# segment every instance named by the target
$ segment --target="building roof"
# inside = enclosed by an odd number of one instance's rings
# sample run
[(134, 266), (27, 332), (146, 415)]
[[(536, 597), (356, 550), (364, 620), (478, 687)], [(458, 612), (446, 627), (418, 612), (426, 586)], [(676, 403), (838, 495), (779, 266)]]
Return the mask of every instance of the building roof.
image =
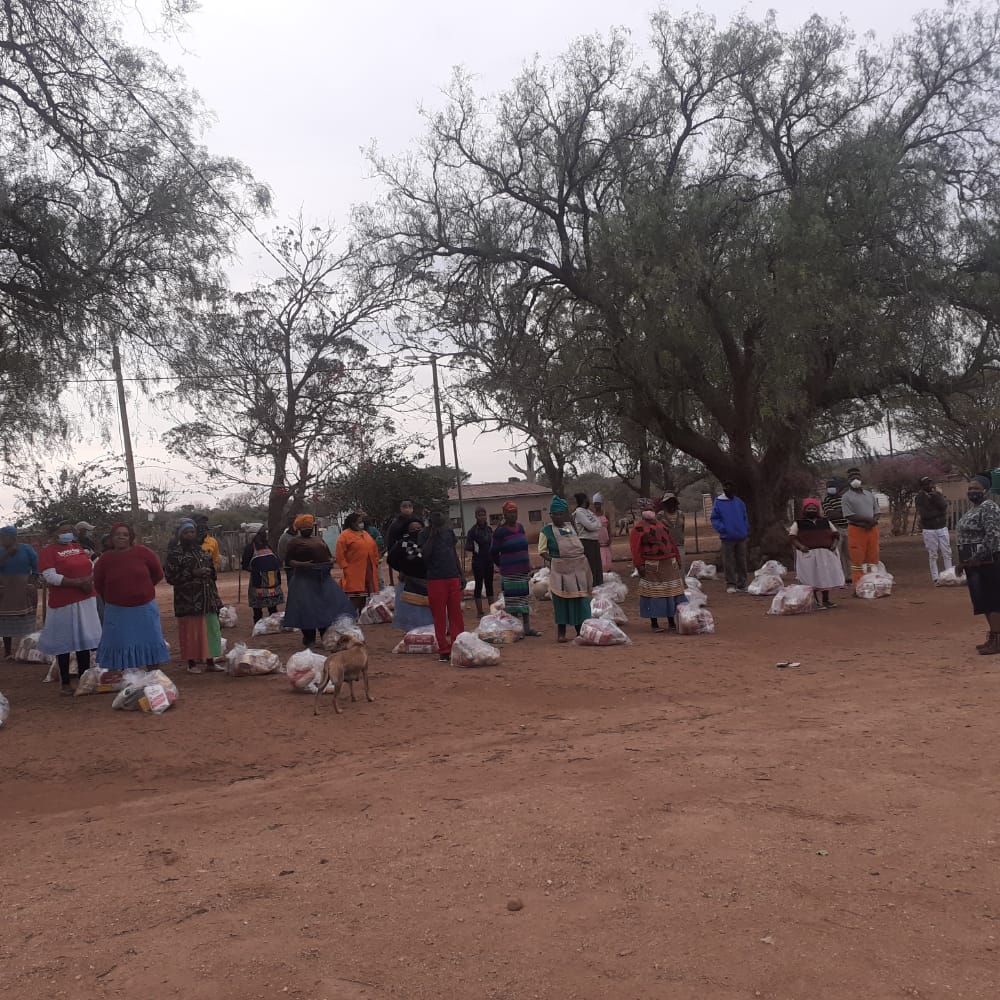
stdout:
[[(513, 482), (502, 482), (475, 484), (463, 484), (462, 491), (463, 501), (474, 500), (503, 499), (510, 499), (522, 497), (551, 496), (552, 492), (551, 488), (521, 481)], [(457, 488), (450, 488), (448, 492), (449, 501), (457, 502), (458, 498)]]

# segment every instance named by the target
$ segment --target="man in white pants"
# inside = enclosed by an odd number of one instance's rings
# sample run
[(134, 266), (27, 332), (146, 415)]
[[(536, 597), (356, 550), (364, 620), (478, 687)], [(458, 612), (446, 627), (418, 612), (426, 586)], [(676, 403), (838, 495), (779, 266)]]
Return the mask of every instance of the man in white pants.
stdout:
[(951, 569), (953, 565), (949, 534), (947, 526), (948, 500), (935, 487), (933, 480), (929, 477), (925, 477), (920, 480), (920, 488), (915, 498), (916, 506), (921, 522), (925, 547), (928, 553), (930, 572), (935, 585), (939, 584), (939, 557), (943, 562), (943, 570)]

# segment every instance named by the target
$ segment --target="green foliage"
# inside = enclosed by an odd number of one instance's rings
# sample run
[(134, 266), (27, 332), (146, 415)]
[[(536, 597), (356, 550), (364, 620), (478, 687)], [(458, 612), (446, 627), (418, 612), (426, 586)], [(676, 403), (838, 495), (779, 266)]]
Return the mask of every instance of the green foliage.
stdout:
[(107, 530), (114, 521), (119, 519), (128, 520), (129, 499), (122, 491), (122, 470), (96, 465), (75, 467), (65, 466), (53, 473), (45, 473), (39, 465), (20, 475), (15, 482), (22, 512), (19, 522), (34, 530), (47, 531), (53, 522), (67, 520), (73, 523), (83, 520), (95, 525), (100, 533)]

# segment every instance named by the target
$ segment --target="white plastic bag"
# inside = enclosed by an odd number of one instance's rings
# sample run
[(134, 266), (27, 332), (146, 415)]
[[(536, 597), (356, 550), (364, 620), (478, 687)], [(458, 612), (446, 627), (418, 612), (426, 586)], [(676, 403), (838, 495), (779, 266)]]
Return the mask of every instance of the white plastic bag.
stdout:
[(265, 649), (248, 649), (244, 643), (238, 643), (226, 656), (226, 672), (229, 676), (238, 677), (269, 674), (279, 672), (280, 666), (280, 659), (277, 654)]
[(941, 572), (938, 579), (939, 586), (947, 586), (966, 585), (967, 579), (964, 573), (960, 573), (953, 567)]
[(464, 596), (468, 598), (473, 597), (475, 592), (475, 580), (474, 579), (467, 581), (463, 593)]
[(549, 579), (551, 572), (550, 568), (546, 566), (540, 568), (532, 575), (531, 580), (532, 583), (539, 583), (547, 581)]
[(701, 608), (707, 606), (708, 599), (704, 592), (699, 590), (686, 590), (685, 595), (688, 605), (694, 608)]
[(616, 583), (620, 584), (624, 583), (622, 577), (616, 571), (603, 571), (603, 581), (606, 583)]
[(95, 665), (86, 670), (80, 675), (75, 693), (77, 697), (100, 693), (118, 692), (124, 684), (124, 672), (105, 670)]
[(597, 598), (604, 597), (616, 604), (620, 604), (626, 600), (628, 596), (628, 589), (626, 585), (620, 582), (606, 582), (594, 588), (592, 592), (592, 597)]
[(747, 589), (750, 595), (759, 596), (769, 596), (777, 594), (783, 588), (783, 582), (780, 576), (772, 574), (764, 574), (759, 571), (750, 583)]
[(530, 588), (531, 596), (538, 600), (551, 600), (549, 579), (551, 570), (547, 567), (542, 567), (533, 574), (530, 583)]
[(140, 670), (126, 670), (123, 676), (124, 683), (112, 703), (112, 708), (119, 710), (140, 710), (144, 712), (159, 714), (165, 711), (176, 702), (179, 692), (176, 686), (162, 670), (156, 669), (148, 672)]
[(710, 565), (701, 560), (694, 560), (691, 564), (688, 570), (688, 574), (700, 580), (710, 580), (716, 578), (717, 570), (714, 565)]
[(494, 614), (489, 614), (480, 619), (476, 632), (479, 638), (486, 642), (499, 645), (510, 644), (524, 637), (524, 626), (521, 620), (501, 611)]
[(40, 631), (24, 636), (20, 641), (15, 652), (15, 659), (21, 662), (38, 663), (55, 663), (55, 658), (41, 653), (37, 650), (37, 643), (41, 633)]
[(620, 625), (629, 623), (627, 616), (621, 607), (606, 597), (596, 597), (591, 600), (591, 616), (596, 619), (606, 619)]
[(255, 623), (252, 632), (252, 637), (282, 633), (284, 613), (279, 611), (272, 615), (264, 617)]
[(703, 591), (702, 585), (699, 579), (689, 573), (689, 574), (685, 579), (685, 587), (687, 591)]
[(715, 625), (713, 616), (706, 607), (690, 604), (680, 605), (677, 609), (676, 618), (678, 633), (682, 635), (715, 634)]
[(395, 597), (393, 588), (386, 588), (371, 597), (362, 610), (359, 619), (360, 625), (372, 625), (393, 622)]
[(218, 613), (220, 628), (235, 628), (238, 623), (238, 616), (236, 608), (231, 606), (223, 606)]
[(394, 647), (393, 652), (400, 654), (436, 654), (440, 651), (436, 641), (434, 625), (430, 625), (412, 629), (404, 635), (403, 639)]
[(490, 613), (497, 614), (505, 610), (505, 600), (502, 592), (490, 606)]
[(501, 655), (499, 647), (486, 643), (475, 634), (470, 632), (462, 632), (454, 640), (451, 652), (451, 665), (459, 667), (475, 667), (494, 666), (499, 664)]
[(771, 615), (791, 615), (812, 612), (815, 608), (814, 588), (800, 584), (795, 584), (781, 589), (775, 596), (768, 612)]
[(10, 704), (7, 698), (0, 692), (0, 729), (6, 724), (10, 714)]
[(631, 644), (631, 639), (611, 620), (600, 618), (585, 619), (580, 628), (580, 633), (574, 640), (574, 644), (578, 645), (599, 646), (626, 645)]
[(360, 625), (352, 618), (346, 615), (336, 618), (322, 638), (321, 643), (326, 652), (333, 652), (342, 635), (351, 635), (360, 642), (366, 642), (366, 638)]
[(775, 560), (769, 560), (756, 571), (754, 575), (755, 579), (765, 576), (776, 576), (780, 579), (790, 571), (784, 565)]
[(303, 691), (316, 693), (322, 670), (326, 657), (310, 650), (301, 650), (291, 655), (286, 662), (285, 671), (292, 691)]
[(893, 577), (889, 574), (877, 572), (871, 572), (863, 575), (859, 580), (855, 588), (855, 592), (858, 597), (866, 599), (876, 599), (891, 596), (893, 584)]

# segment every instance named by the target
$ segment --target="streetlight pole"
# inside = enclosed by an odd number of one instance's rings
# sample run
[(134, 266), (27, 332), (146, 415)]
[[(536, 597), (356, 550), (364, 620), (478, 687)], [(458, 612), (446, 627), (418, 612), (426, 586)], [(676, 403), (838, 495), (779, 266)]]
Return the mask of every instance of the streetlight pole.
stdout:
[(449, 409), (450, 424), (453, 448), (456, 486), (460, 517), (462, 543), (461, 547), (463, 572), (465, 567), (465, 557), (464, 540), (466, 536), (466, 524), (464, 514), (464, 508), (462, 484), (462, 477), (457, 448), (457, 432), (453, 412)]
[(439, 450), (440, 467), (443, 469), (447, 468), (447, 463), (444, 440), (444, 434), (437, 364), (437, 355), (431, 354), (430, 361), (432, 369), (433, 389)]

